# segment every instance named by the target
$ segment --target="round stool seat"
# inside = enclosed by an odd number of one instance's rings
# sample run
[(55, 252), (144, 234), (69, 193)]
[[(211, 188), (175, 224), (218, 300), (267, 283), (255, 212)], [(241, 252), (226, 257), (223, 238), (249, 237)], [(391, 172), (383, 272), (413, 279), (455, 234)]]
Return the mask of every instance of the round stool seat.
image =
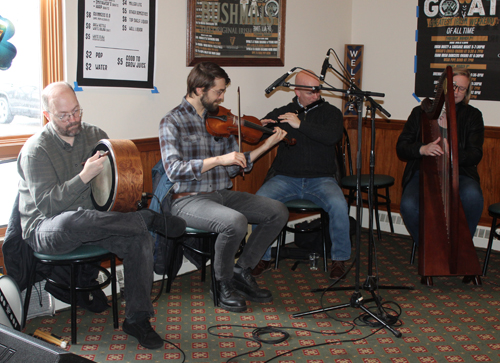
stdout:
[(68, 253), (55, 255), (56, 254), (46, 254), (34, 252), (35, 257), (41, 260), (51, 260), (55, 261), (74, 260), (78, 260), (96, 257), (110, 253), (108, 250), (98, 246), (92, 245), (83, 245)]
[[(374, 186), (379, 188), (383, 188), (391, 186), (394, 184), (395, 180), (392, 176), (381, 174), (374, 174)], [(342, 187), (351, 188), (355, 188), (357, 185), (357, 175), (351, 175), (345, 177), (341, 179), (341, 183)], [(361, 187), (365, 188), (369, 186), (369, 175), (364, 173), (361, 177)]]
[(500, 203), (497, 203), (490, 205), (488, 208), (489, 213), (491, 214), (495, 214), (500, 215)]
[[(34, 257), (25, 296), (24, 307), (24, 314), (23, 321), (25, 326), (27, 319), (27, 315), (30, 304), (32, 286), (34, 285), (38, 273), (46, 282), (46, 283), (64, 290), (69, 290), (69, 302), (71, 310), (71, 340), (73, 345), (77, 344), (77, 292), (85, 292), (102, 289), (110, 283), (111, 287), (113, 318), (113, 325), (116, 330), (119, 326), (118, 319), (118, 313), (116, 281), (116, 270), (115, 255), (108, 250), (98, 246), (85, 244), (68, 253), (62, 254), (48, 254), (33, 252)], [(96, 267), (105, 277), (103, 282), (83, 286), (78, 280), (76, 276), (77, 273), (76, 268), (86, 263), (99, 262), (104, 259), (109, 259), (110, 271), (99, 264)], [(36, 268), (38, 264), (46, 265), (65, 266), (69, 268), (68, 275), (69, 281), (55, 280), (53, 276), (48, 275)]]
[(297, 200), (293, 200), (283, 203), (285, 204), (287, 208), (294, 209), (314, 209), (321, 210), (322, 208), (313, 202), (309, 200), (303, 199), (295, 199)]

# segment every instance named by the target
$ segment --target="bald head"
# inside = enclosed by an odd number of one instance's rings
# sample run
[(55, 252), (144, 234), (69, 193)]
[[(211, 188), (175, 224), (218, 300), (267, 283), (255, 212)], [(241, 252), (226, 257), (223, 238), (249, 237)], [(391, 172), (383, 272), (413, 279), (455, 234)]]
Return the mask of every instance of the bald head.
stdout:
[(81, 119), (82, 115), (82, 111), (75, 93), (71, 85), (65, 82), (56, 82), (47, 86), (42, 93), (42, 101), (43, 113), (46, 118), (52, 125), (59, 136), (71, 144), (75, 136), (79, 134), (82, 128)]
[(318, 87), (320, 85), (318, 77), (315, 76), (313, 72), (303, 70), (297, 74), (295, 80), (297, 85), (302, 85), (314, 87)]
[[(316, 101), (321, 97), (319, 89), (314, 90), (309, 87), (319, 87), (320, 83), (318, 77), (308, 71), (303, 70), (296, 75), (295, 81), (298, 86), (294, 90), (300, 104), (305, 107)], [(300, 85), (304, 86), (308, 86), (308, 88), (303, 87), (299, 87)]]
[(76, 98), (75, 92), (69, 83), (65, 82), (54, 82), (45, 87), (41, 94), (43, 111), (50, 111), (51, 102), (55, 99), (59, 98), (63, 94), (68, 92), (72, 94)]

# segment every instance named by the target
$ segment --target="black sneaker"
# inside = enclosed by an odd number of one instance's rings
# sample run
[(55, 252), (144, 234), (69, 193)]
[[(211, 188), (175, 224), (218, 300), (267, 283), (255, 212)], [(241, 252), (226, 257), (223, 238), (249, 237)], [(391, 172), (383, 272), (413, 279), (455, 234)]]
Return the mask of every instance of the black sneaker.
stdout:
[(123, 322), (122, 328), (125, 333), (132, 336), (136, 338), (143, 347), (149, 349), (158, 349), (163, 347), (164, 343), (163, 339), (158, 335), (151, 325), (148, 318), (140, 320), (134, 323), (129, 323), (127, 319)]
[(235, 264), (234, 273), (232, 281), (233, 285), (237, 292), (250, 301), (263, 303), (267, 302), (271, 302), (273, 299), (272, 294), (269, 290), (260, 288), (255, 279), (250, 268), (244, 269)]

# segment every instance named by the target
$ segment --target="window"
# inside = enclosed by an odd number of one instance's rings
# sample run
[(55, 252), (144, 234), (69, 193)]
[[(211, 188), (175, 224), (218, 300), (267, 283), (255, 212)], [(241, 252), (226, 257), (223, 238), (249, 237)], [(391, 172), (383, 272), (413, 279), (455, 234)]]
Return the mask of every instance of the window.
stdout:
[[(62, 42), (62, 0), (28, 0), (20, 1), (0, 0), (0, 37), (2, 43), (9, 42), (9, 50), (14, 46), (16, 54), (12, 61), (12, 65), (5, 70), (0, 63), (0, 174), (0, 199), (2, 203), (0, 210), (0, 236), (4, 235), (13, 202), (16, 194), (18, 177), (15, 160), (24, 142), (35, 132), (40, 128), (43, 122), (40, 103), (40, 90), (49, 83), (63, 79)], [(35, 34), (41, 34), (39, 39)]]

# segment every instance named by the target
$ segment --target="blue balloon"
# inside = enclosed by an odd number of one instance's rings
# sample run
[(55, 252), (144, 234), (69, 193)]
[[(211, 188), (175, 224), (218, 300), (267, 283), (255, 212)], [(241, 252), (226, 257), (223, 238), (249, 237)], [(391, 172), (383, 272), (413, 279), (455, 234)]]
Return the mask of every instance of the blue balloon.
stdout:
[(12, 60), (17, 54), (17, 50), (15, 46), (8, 41), (15, 33), (15, 28), (12, 22), (9, 20), (0, 16), (0, 70), (7, 70), (12, 64)]
[(15, 28), (12, 22), (8, 19), (4, 18), (0, 15), (0, 41), (4, 40), (5, 41), (10, 39), (15, 33)]

